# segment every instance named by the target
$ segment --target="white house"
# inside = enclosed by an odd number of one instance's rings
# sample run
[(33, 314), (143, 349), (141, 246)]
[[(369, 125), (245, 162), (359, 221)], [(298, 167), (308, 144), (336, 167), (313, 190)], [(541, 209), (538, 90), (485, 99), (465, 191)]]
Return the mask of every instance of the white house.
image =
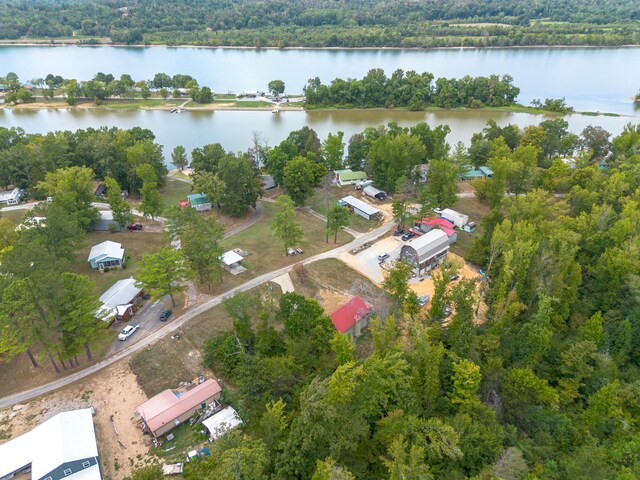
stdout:
[(102, 271), (106, 268), (120, 268), (124, 265), (125, 257), (125, 252), (120, 243), (110, 241), (106, 241), (92, 247), (87, 261), (88, 261), (93, 269), (98, 269)]
[(130, 278), (117, 281), (116, 283), (101, 295), (99, 299), (102, 305), (98, 310), (98, 316), (104, 320), (110, 322), (114, 320), (127, 320), (133, 313), (133, 306), (142, 294), (142, 289), (136, 286), (136, 280), (130, 276)]
[(15, 205), (19, 204), (22, 194), (22, 190), (18, 188), (14, 188), (13, 190), (0, 192), (0, 204), (5, 203), (8, 205)]
[(0, 478), (12, 478), (13, 474), (31, 467), (31, 479), (44, 480), (102, 480), (91, 408), (59, 413), (30, 431), (0, 446)]

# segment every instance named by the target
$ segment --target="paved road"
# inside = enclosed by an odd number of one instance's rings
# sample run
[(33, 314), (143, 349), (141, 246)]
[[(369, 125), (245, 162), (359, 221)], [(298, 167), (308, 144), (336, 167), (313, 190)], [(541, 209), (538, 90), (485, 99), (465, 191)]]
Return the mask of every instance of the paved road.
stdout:
[[(223, 300), (240, 292), (249, 290), (269, 281), (292, 270), (295, 264), (275, 270), (254, 278), (194, 308), (135, 343), (126, 345), (122, 350), (89, 367), (63, 378), (35, 388), (12, 395), (0, 398), (0, 408), (5, 408), (18, 403), (27, 401), (31, 399), (53, 391), (87, 377), (115, 363), (156, 342), (168, 334), (177, 330), (186, 324), (191, 319), (217, 305), (221, 304)], [(324, 259), (333, 258), (341, 253), (348, 251), (367, 242), (371, 242), (383, 235), (396, 224), (390, 222), (354, 240), (350, 243), (311, 257), (298, 263), (307, 264)]]

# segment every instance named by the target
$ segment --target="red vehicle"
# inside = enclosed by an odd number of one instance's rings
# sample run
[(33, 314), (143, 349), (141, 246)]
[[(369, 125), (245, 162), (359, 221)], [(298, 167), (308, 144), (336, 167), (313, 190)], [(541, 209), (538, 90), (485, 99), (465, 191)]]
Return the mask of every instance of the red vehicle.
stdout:
[(142, 230), (144, 225), (137, 223), (133, 224), (128, 224), (127, 226), (127, 230), (132, 231), (138, 230)]

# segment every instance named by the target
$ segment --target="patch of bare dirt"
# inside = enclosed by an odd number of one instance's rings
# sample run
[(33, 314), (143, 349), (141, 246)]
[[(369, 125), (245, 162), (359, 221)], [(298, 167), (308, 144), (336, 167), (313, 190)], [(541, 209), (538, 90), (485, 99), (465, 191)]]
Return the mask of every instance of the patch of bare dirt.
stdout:
[(333, 290), (321, 289), (317, 294), (318, 301), (323, 307), (325, 311), (329, 314), (333, 313), (335, 311), (349, 300), (353, 296), (339, 291)]
[(130, 474), (135, 465), (140, 466), (147, 457), (151, 438), (142, 434), (142, 430), (133, 420), (135, 408), (147, 399), (129, 366), (128, 359), (107, 368), (88, 378), (73, 384), (63, 389), (32, 401), (0, 411), (0, 425), (10, 426), (9, 434), (3, 438), (3, 442), (16, 437), (28, 431), (57, 414), (65, 411), (93, 406), (96, 410), (94, 420), (103, 475), (105, 479), (120, 479)]

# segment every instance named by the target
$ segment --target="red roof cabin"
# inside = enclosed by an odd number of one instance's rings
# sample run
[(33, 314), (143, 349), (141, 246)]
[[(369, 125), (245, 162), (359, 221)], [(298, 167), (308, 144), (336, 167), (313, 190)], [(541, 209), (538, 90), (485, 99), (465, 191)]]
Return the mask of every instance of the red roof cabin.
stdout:
[(365, 301), (360, 296), (355, 296), (330, 315), (336, 329), (341, 333), (345, 333), (352, 337), (356, 337), (360, 335), (363, 329), (369, 325), (370, 317), (373, 312), (373, 305)]

